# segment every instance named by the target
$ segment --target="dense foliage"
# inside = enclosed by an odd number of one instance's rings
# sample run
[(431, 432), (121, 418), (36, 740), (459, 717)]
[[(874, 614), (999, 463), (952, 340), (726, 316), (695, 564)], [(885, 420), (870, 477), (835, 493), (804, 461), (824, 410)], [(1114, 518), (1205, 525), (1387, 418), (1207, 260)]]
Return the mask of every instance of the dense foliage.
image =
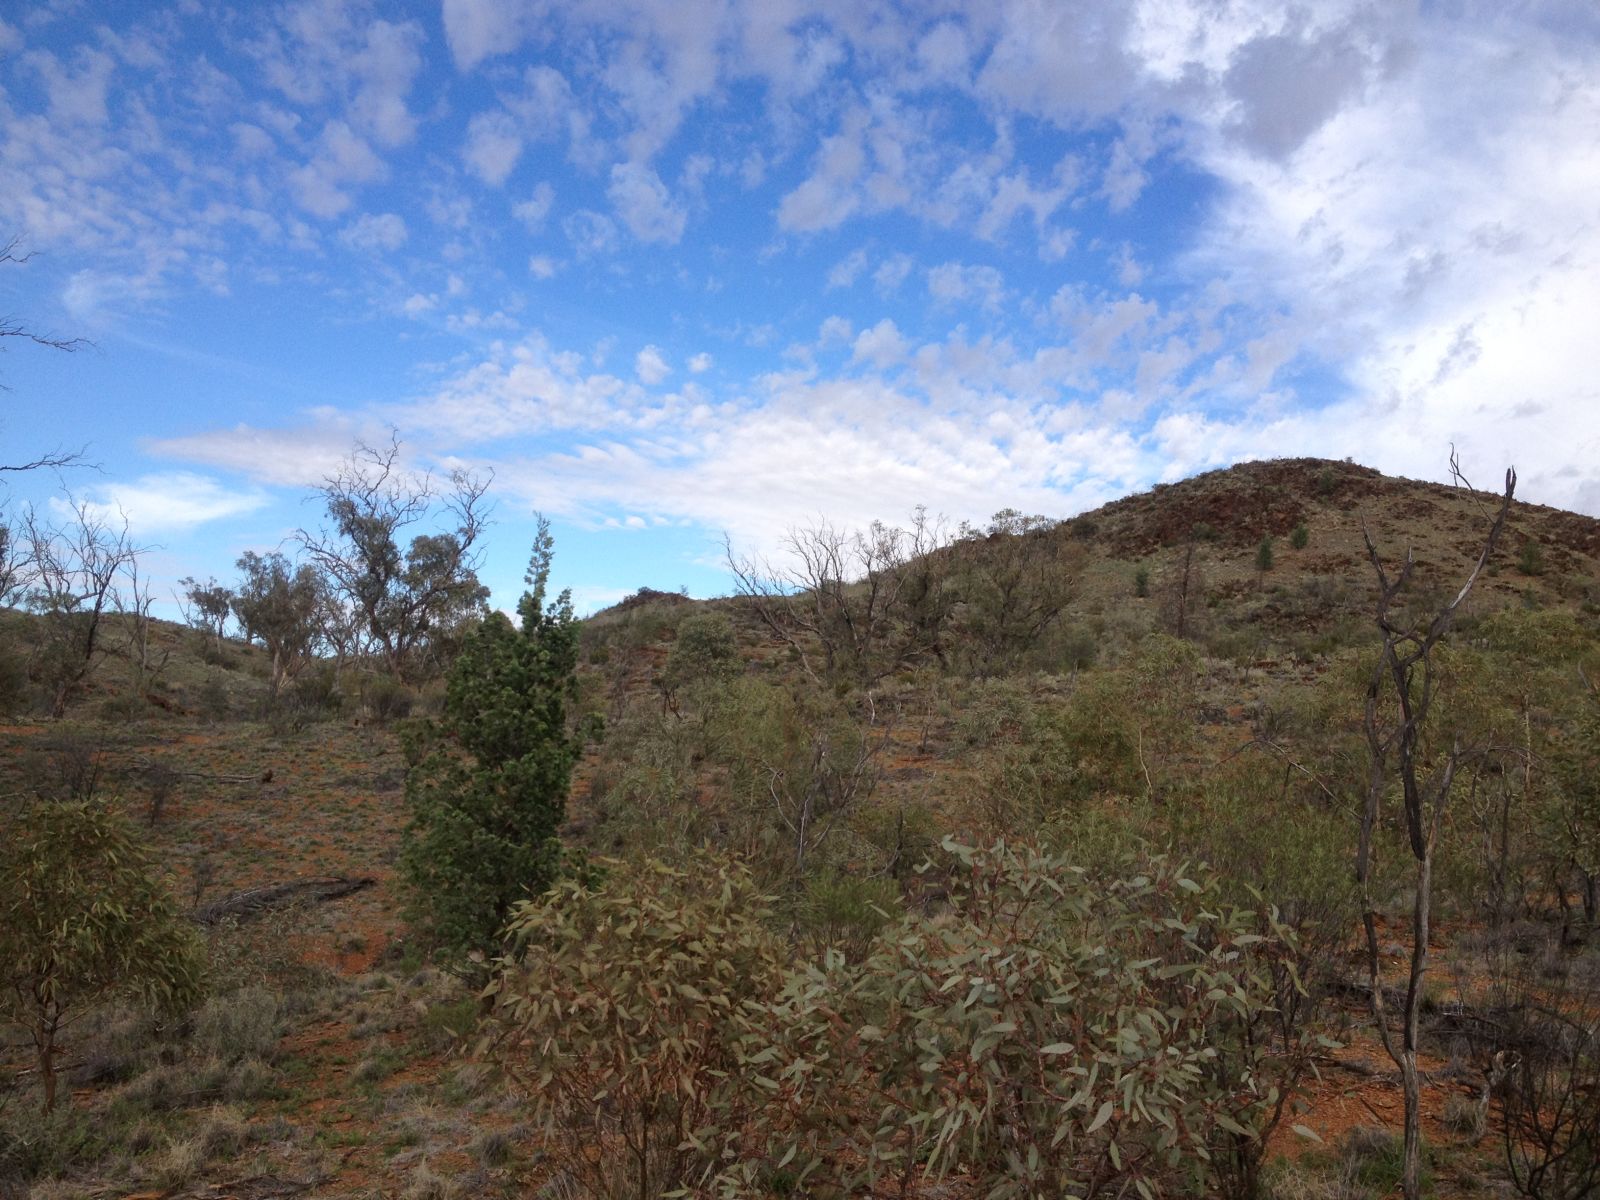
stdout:
[(1177, 1195), (1212, 1180), (1243, 1196), (1253, 1190), (1265, 1135), (1284, 1113), (1280, 1062), (1301, 1052), (1302, 1030), (1275, 1040), (1260, 1021), (1294, 989), (1295, 938), (1267, 912), (1226, 904), (1206, 876), (1159, 857), (1092, 874), (1061, 855), (1000, 844), (986, 851), (946, 842), (955, 890), (948, 913), (905, 915), (855, 961), (833, 951), (818, 962), (791, 963), (745, 870), (702, 858), (679, 870), (651, 862), (592, 888), (571, 884), (519, 911), (514, 926), (523, 953), (506, 960), (487, 993), (496, 1003), (495, 1055), (520, 1079), (571, 1168), (593, 1177), (594, 1194), (656, 1196), (677, 1188), (758, 1196), (777, 1183), (816, 1196), (857, 1195), (883, 1181), (964, 1175), (987, 1197)]
[(492, 613), (467, 639), (449, 679), (443, 720), (415, 734), (407, 793), (412, 813), (401, 856), (413, 920), (435, 941), (457, 954), (494, 948), (514, 904), (539, 893), (557, 876), (562, 853), (556, 835), (564, 817), (571, 770), (583, 743), (568, 720), (577, 658), (577, 630), (567, 592), (545, 603), (553, 540), (542, 521), (527, 577), (529, 588), (518, 605), (519, 629), (502, 614)]

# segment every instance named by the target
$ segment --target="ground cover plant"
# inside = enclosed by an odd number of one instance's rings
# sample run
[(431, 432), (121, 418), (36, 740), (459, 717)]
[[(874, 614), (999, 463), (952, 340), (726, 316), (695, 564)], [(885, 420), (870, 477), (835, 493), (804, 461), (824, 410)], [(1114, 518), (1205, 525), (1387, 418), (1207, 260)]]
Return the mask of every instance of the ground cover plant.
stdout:
[[(1415, 879), (1402, 780), (1374, 781), (1366, 701), (1385, 648), (1365, 539), (1416, 559), (1390, 624), (1411, 629), (1455, 598), (1485, 542), (1484, 498), (1342, 464), (1296, 459), (1202, 475), (1064, 522), (1009, 513), (963, 530), (924, 515), (863, 532), (803, 531), (799, 546), (864, 561), (866, 592), (820, 568), (821, 595), (792, 597), (759, 571), (742, 593), (708, 602), (650, 590), (578, 622), (532, 580), (521, 620), (451, 621), (395, 664), (336, 589), (285, 590), (293, 647), (249, 603), (255, 577), (193, 583), (193, 626), (138, 622), (137, 605), (107, 606), (91, 670), (74, 677), (58, 718), (57, 637), (42, 611), (1, 609), (0, 813), (10, 857), (45, 844), (8, 831), (54, 827), (118, 861), (50, 893), (133, 938), (83, 972), (53, 1050), (54, 1110), (27, 1012), (7, 1006), (0, 1044), (0, 1188), (21, 1195), (649, 1196), (1386, 1196), (1406, 1183), (1405, 1090), (1372, 1013), (1405, 1011)], [(1455, 764), (1433, 837), (1428, 960), (1415, 988), (1415, 1192), (1443, 1197), (1584, 1195), (1596, 1164), (1594, 995), (1600, 642), (1599, 523), (1520, 504), (1428, 663), (1436, 683), (1414, 764), (1423, 783)], [(532, 859), (492, 880), (480, 835), (443, 837), (459, 815)], [(18, 887), (27, 870), (5, 870), (0, 896), (46, 935), (63, 921)], [(1378, 797), (1365, 887), (1352, 880), (1367, 796)]]

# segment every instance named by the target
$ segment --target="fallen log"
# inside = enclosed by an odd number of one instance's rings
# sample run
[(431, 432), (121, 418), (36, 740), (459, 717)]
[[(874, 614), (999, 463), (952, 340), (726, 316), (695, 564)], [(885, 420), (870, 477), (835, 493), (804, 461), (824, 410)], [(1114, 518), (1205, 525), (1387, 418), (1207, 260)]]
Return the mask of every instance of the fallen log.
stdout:
[(192, 919), (201, 925), (211, 925), (227, 919), (234, 919), (241, 922), (302, 901), (322, 903), (339, 899), (374, 885), (374, 877), (326, 877), (268, 885), (240, 892), (211, 903), (193, 912)]

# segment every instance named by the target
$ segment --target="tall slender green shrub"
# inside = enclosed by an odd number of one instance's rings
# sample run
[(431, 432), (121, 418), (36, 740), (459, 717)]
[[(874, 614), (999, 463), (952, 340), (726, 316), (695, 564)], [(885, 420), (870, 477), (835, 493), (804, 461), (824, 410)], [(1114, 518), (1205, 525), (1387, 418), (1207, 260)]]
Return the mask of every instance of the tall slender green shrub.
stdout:
[(545, 603), (553, 544), (547, 522), (541, 519), (526, 580), (529, 586), (518, 606), (520, 629), (501, 613), (493, 613), (469, 636), (449, 679), (443, 720), (413, 736), (407, 794), (413, 817), (404, 838), (400, 864), (410, 895), (407, 916), (435, 942), (456, 954), (493, 950), (516, 902), (540, 895), (560, 873), (561, 849), (556, 834), (563, 820), (571, 772), (581, 748), (581, 736), (568, 725), (568, 702), (574, 697), (578, 633), (567, 591)]

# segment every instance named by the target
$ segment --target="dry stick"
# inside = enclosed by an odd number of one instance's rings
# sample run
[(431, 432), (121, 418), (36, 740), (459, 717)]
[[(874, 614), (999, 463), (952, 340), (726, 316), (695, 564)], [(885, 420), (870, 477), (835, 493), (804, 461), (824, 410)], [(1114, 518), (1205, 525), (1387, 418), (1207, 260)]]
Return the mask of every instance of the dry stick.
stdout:
[(227, 918), (246, 920), (265, 912), (284, 907), (304, 897), (320, 902), (336, 900), (375, 885), (374, 877), (332, 877), (283, 883), (247, 890), (215, 902), (192, 914), (192, 920), (209, 926)]

